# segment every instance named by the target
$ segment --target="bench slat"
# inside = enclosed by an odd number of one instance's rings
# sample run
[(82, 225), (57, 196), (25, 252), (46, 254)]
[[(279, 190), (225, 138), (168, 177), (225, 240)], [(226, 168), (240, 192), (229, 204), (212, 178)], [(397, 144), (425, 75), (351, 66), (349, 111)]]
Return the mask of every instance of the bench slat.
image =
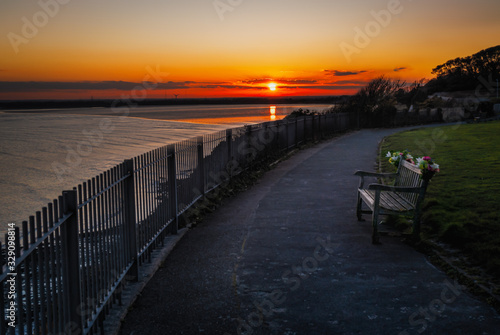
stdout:
[[(420, 176), (420, 170), (416, 167), (408, 162), (404, 162), (405, 164), (400, 169), (400, 173), (399, 177), (396, 181), (396, 186), (422, 187), (422, 180)], [(409, 202), (415, 205), (418, 199), (418, 194), (412, 193), (404, 193), (400, 195), (405, 198)], [(418, 173), (415, 173), (415, 168), (417, 169)]]
[[(384, 199), (387, 203), (391, 203), (393, 207), (393, 208), (397, 208), (402, 211), (409, 211), (414, 209), (414, 204), (410, 202), (408, 202), (408, 200), (403, 197), (401, 193), (393, 193), (383, 192), (384, 196), (383, 198), (381, 193), (381, 201)], [(408, 193), (402, 193), (406, 195)]]
[[(397, 193), (389, 192), (382, 191), (380, 197), (380, 204), (379, 204), (381, 208), (396, 212), (403, 212), (410, 211), (414, 209), (414, 205), (409, 202), (398, 194)], [(361, 197), (369, 207), (373, 210), (375, 203), (375, 195), (376, 191), (363, 189), (360, 189), (359, 192)]]

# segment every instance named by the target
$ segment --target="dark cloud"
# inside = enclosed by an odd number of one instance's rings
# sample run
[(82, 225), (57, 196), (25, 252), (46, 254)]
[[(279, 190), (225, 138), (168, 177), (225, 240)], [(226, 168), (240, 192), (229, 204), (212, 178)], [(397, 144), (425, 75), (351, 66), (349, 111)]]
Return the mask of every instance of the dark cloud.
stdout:
[(368, 83), (367, 81), (359, 80), (338, 80), (340, 81), (330, 82), (326, 84), (337, 85), (346, 85), (359, 86), (363, 86), (367, 84)]
[(93, 82), (89, 81), (79, 82), (46, 82), (42, 81), (16, 82), (0, 81), (0, 92), (25, 92), (70, 91), (75, 92), (85, 90), (116, 90), (125, 92), (129, 91), (145, 89), (152, 90), (175, 90), (195, 88), (202, 89), (222, 89), (254, 90), (259, 91), (268, 89), (267, 85), (257, 85), (260, 84), (266, 84), (272, 81), (278, 84), (281, 89), (313, 89), (330, 90), (349, 89), (364, 86), (367, 82), (356, 80), (343, 80), (332, 82), (322, 83), (315, 80), (301, 79), (283, 79), (273, 80), (265, 78), (257, 78), (236, 83), (226, 82), (201, 82), (189, 81), (175, 82), (171, 81), (163, 83), (143, 82), (111, 81), (105, 81)]
[(304, 84), (313, 84), (318, 82), (315, 80), (297, 79), (292, 79), (290, 80), (279, 80), (275, 81), (278, 83), (285, 84), (295, 84), (299, 85)]
[(408, 69), (407, 67), (399, 67), (397, 68), (396, 68), (392, 71), (397, 72), (402, 71)]
[(111, 90), (130, 91), (136, 89), (141, 89), (145, 88), (150, 89), (187, 89), (192, 82), (172, 82), (172, 81), (161, 83), (145, 82), (141, 83), (121, 81), (111, 81), (89, 82), (91, 81), (79, 82), (10, 82), (0, 81), (0, 92), (34, 92), (56, 90)]
[(243, 80), (245, 81), (239, 81), (241, 82), (239, 83), (252, 85), (259, 84), (267, 83), (274, 80), (270, 78), (253, 78), (255, 79)]
[(205, 85), (200, 85), (192, 86), (192, 88), (213, 89), (219, 88), (234, 89), (240, 89), (259, 90), (264, 90), (268, 89), (267, 87), (257, 86), (246, 86), (242, 85), (222, 84), (209, 84)]
[(309, 84), (313, 84), (318, 82), (316, 80), (300, 79), (283, 79), (261, 78), (254, 78), (256, 79), (251, 79), (243, 81), (240, 82), (243, 84), (255, 85), (258, 84), (266, 84), (270, 82), (273, 82), (279, 84), (294, 85)]
[(305, 86), (295, 87), (298, 88), (314, 89), (329, 90), (337, 90), (354, 89), (358, 88), (358, 86), (352, 85), (312, 85), (310, 86)]
[(348, 71), (330, 70), (323, 70), (326, 74), (336, 76), (350, 76), (368, 72), (366, 70), (356, 71)]
[(225, 85), (232, 84), (229, 82), (196, 82), (192, 81), (190, 82), (184, 82), (187, 83), (191, 83), (199, 85)]

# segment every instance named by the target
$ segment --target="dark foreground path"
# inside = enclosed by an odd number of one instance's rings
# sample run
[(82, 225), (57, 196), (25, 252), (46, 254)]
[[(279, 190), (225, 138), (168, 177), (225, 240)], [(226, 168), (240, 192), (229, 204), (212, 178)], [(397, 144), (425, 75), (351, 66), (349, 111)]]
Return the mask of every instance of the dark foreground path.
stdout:
[(362, 130), (299, 152), (266, 174), (256, 186), (230, 200), (197, 227), (187, 233), (170, 254), (164, 264), (151, 280), (128, 314), (119, 333), (124, 335), (185, 334), (391, 334), (499, 334), (500, 317), (492, 308), (474, 298), (446, 275), (427, 262), (424, 256), (403, 243), (396, 237), (382, 237), (382, 246), (372, 246), (370, 221), (357, 222), (355, 212), (357, 178), (352, 174), (359, 169), (373, 171), (378, 141), (396, 130)]

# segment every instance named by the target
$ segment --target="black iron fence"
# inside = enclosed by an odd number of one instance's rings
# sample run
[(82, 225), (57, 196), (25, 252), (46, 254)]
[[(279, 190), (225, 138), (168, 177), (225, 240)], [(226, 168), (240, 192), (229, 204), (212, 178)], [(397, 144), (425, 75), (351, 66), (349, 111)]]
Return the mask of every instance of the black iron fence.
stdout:
[(208, 192), (218, 187), (233, 176), (248, 168), (262, 157), (281, 155), (296, 147), (351, 128), (351, 121), (348, 114), (327, 114), (263, 123), (214, 133), (159, 148), (124, 162), (69, 191), (64, 191), (60, 197), (22, 223), (22, 227), (10, 227), (5, 237), (0, 270), (0, 303), (3, 307), (0, 313), (0, 334), (92, 334), (103, 331), (103, 321), (112, 306), (121, 303), (121, 292), (126, 282), (137, 280), (143, 263), (150, 260), (152, 251), (162, 246), (165, 237), (178, 231), (179, 217)]

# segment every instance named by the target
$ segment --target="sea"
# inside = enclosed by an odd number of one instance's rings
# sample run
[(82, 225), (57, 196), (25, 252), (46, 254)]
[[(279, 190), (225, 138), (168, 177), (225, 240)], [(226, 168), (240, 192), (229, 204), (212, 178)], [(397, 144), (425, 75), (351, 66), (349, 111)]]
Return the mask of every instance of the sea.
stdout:
[(11, 224), (21, 227), (22, 223), (62, 193), (124, 161), (159, 147), (193, 137), (226, 129), (281, 119), (299, 108), (321, 111), (331, 107), (330, 105), (197, 105), (195, 106), (159, 106), (111, 108), (87, 108), (36, 110), (0, 110), (0, 236), (3, 236)]

